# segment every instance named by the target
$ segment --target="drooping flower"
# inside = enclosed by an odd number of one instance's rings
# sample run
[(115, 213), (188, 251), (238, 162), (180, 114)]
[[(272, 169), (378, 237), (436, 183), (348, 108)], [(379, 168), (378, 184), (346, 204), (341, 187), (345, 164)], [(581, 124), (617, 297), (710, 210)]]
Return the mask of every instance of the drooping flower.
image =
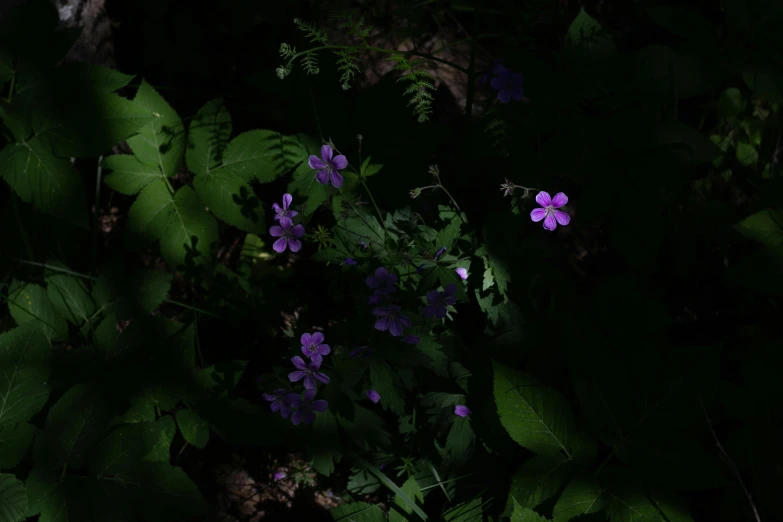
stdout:
[(302, 246), (302, 242), (297, 238), (302, 237), (305, 233), (304, 227), (300, 224), (294, 225), (291, 219), (287, 217), (281, 217), (279, 221), (280, 225), (273, 225), (269, 231), (270, 235), (274, 237), (280, 237), (273, 244), (273, 249), (279, 253), (285, 252), (286, 248), (290, 248), (291, 252), (297, 252), (301, 250)]
[(290, 373), (288, 376), (291, 382), (297, 382), (304, 379), (304, 387), (308, 390), (315, 390), (317, 385), (316, 380), (326, 384), (330, 383), (330, 377), (319, 371), (322, 360), (312, 360), (307, 364), (301, 357), (296, 356), (291, 359), (293, 364), (298, 370)]
[(339, 155), (333, 158), (333, 149), (328, 145), (321, 146), (321, 158), (314, 155), (309, 156), (308, 165), (313, 169), (318, 170), (315, 180), (322, 184), (330, 183), (336, 188), (340, 188), (344, 181), (343, 177), (338, 171), (346, 168), (348, 164), (347, 159), (344, 155)]
[(419, 343), (420, 342), (420, 338), (418, 336), (414, 335), (405, 335), (402, 340), (404, 343), (414, 345)]
[(446, 305), (453, 305), (456, 301), (456, 283), (451, 283), (445, 287), (443, 292), (441, 293), (436, 290), (432, 290), (425, 295), (429, 303), (423, 310), (424, 315), (429, 318), (436, 317), (440, 319), (444, 318), (446, 314)]
[(458, 268), (455, 270), (458, 275), (463, 281), (468, 279), (468, 273), (466, 268)]
[(354, 259), (350, 258), (346, 258), (343, 263), (343, 264), (348, 265), (356, 265), (357, 262)]
[(523, 79), (523, 74), (513, 72), (504, 68), (498, 72), (498, 75), (491, 80), (491, 86), (498, 91), (497, 99), (502, 103), (508, 103), (512, 98), (517, 101), (522, 99), (524, 92), (522, 87)]
[(283, 206), (281, 207), (276, 203), (273, 204), (273, 207), (276, 213), (274, 220), (278, 221), (282, 218), (292, 218), (299, 214), (295, 211), (289, 208), (291, 204), (293, 199), (291, 194), (284, 194), (282, 200)]
[(283, 479), (286, 478), (287, 474), (281, 471), (279, 471), (274, 473), (273, 478), (274, 481), (278, 481)]
[(376, 404), (381, 400), (381, 396), (379, 395), (377, 391), (371, 389), (366, 392), (366, 394), (367, 398), (371, 401)]
[(551, 231), (555, 230), (558, 224), (565, 226), (569, 224), (571, 219), (568, 214), (558, 209), (568, 203), (568, 198), (563, 192), (557, 193), (552, 199), (547, 192), (541, 191), (536, 196), (536, 202), (544, 208), (534, 209), (531, 213), (531, 218), (533, 222), (539, 222), (544, 220), (543, 227), (546, 230)]
[(302, 397), (296, 396), (296, 400), (292, 400), (291, 407), (296, 410), (291, 417), (293, 425), (306, 424), (310, 424), (315, 420), (316, 412), (322, 413), (328, 409), (328, 402), (325, 400), (313, 400), (316, 394), (316, 389), (306, 389)]
[(505, 197), (513, 194), (513, 192), (516, 187), (517, 186), (506, 178), (504, 183), (500, 185), (503, 192), (503, 196)]
[(441, 247), (436, 253), (434, 259), (436, 262), (447, 250), (445, 246), (443, 247)]
[(290, 401), (292, 396), (298, 396), (297, 394), (288, 392), (290, 391), (288, 390), (280, 388), (274, 390), (273, 394), (263, 393), (263, 398), (271, 403), (270, 408), (272, 412), (279, 412), (282, 418), (288, 418), (290, 411)]
[(324, 356), (328, 355), (331, 351), (330, 346), (326, 344), (322, 344), (324, 340), (324, 335), (320, 332), (314, 332), (312, 335), (308, 333), (303, 334), (300, 338), (300, 340), (302, 347), (301, 349), (304, 355), (308, 357), (313, 361), (319, 361), (319, 366), (322, 361)]
[(469, 408), (463, 405), (456, 405), (454, 409), (454, 414), (463, 418), (468, 416), (471, 412)]
[(380, 318), (375, 323), (375, 328), (380, 331), (384, 331), (388, 330), (393, 336), (398, 337), (403, 335), (403, 327), (411, 327), (410, 319), (406, 316), (400, 315), (401, 308), (395, 305), (391, 305), (386, 307), (378, 307), (374, 309), (372, 313)]

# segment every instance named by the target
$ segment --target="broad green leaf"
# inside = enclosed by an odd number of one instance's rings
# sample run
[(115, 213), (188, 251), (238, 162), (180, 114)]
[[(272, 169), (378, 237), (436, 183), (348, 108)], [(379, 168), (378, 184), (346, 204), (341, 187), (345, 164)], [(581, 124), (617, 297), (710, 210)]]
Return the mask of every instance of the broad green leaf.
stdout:
[(609, 497), (603, 489), (599, 485), (592, 481), (588, 480), (576, 479), (567, 486), (563, 492), (555, 505), (553, 513), (554, 522), (566, 522), (571, 519), (582, 515), (600, 512), (608, 507)]
[(0, 469), (7, 469), (15, 467), (27, 454), (38, 431), (36, 427), (27, 423), (23, 423), (15, 425), (10, 425), (0, 428)]
[(455, 245), (456, 240), (459, 238), (460, 233), (461, 221), (457, 218), (448, 223), (438, 234), (434, 245), (439, 249), (443, 247), (447, 248), (447, 250), (451, 250)]
[(202, 370), (198, 373), (198, 380), (203, 384), (206, 389), (213, 391), (220, 397), (227, 397), (236, 387), (244, 372), (248, 362), (244, 360), (226, 360)]
[[(128, 226), (131, 231), (149, 240), (159, 239), (161, 243), (161, 252), (165, 260), (175, 266), (184, 265), (187, 258), (195, 264), (211, 261), (210, 251), (212, 244), (218, 241), (217, 225), (193, 190), (186, 186), (179, 189), (173, 198), (165, 182), (157, 181), (144, 188), (130, 209)], [(195, 237), (197, 244), (192, 243)]]
[(349, 492), (358, 495), (366, 495), (374, 493), (380, 488), (381, 484), (379, 480), (373, 475), (361, 468), (353, 468), (346, 487)]
[(769, 247), (777, 247), (783, 245), (783, 212), (775, 210), (762, 210), (746, 218), (737, 224), (734, 227), (740, 234), (756, 242)]
[(383, 244), (385, 237), (385, 230), (376, 217), (368, 212), (360, 211), (359, 215), (356, 215), (346, 219), (344, 225), (350, 232), (356, 243), (362, 240), (366, 242), (375, 242)]
[(580, 56), (586, 56), (587, 58), (600, 59), (611, 57), (617, 53), (617, 49), (613, 40), (609, 34), (605, 31), (597, 21), (593, 18), (582, 8), (574, 19), (569, 27), (566, 35), (564, 49), (568, 52)]
[[(310, 168), (308, 164), (305, 162), (299, 165), (295, 170), (293, 174), (292, 179), (287, 188), (288, 192), (299, 196), (305, 198), (305, 204), (301, 207), (303, 215), (310, 215), (322, 205), (328, 199), (328, 186), (322, 185), (315, 181), (315, 177), (316, 171)], [(296, 205), (298, 209), (300, 205)]]
[(520, 505), (516, 502), (514, 502), (513, 510), (511, 518), (511, 522), (548, 522), (548, 520), (531, 509)]
[(532, 451), (541, 455), (555, 456), (561, 452), (570, 457), (572, 439), (576, 434), (573, 417), (569, 407), (564, 398), (555, 390), (542, 385), (530, 376), (510, 369), (497, 363), (493, 363), (494, 371), (494, 394), (501, 422), (513, 440)]
[(126, 195), (134, 195), (138, 193), (149, 184), (157, 180), (161, 180), (163, 176), (158, 166), (146, 164), (138, 160), (136, 156), (130, 155), (114, 155), (106, 157), (102, 161), (102, 166), (112, 172), (103, 177), (103, 181), (112, 189)]
[(623, 491), (614, 491), (608, 492), (609, 498), (608, 514), (610, 522), (657, 522), (661, 519), (658, 511), (645, 494), (632, 490), (625, 490)]
[(243, 172), (233, 167), (220, 167), (195, 176), (194, 185), (197, 193), (209, 209), (213, 213), (221, 220), (242, 230), (253, 233), (259, 233), (266, 227), (261, 202), (255, 194), (246, 177), (249, 172)]
[(88, 453), (88, 466), (91, 473), (100, 478), (111, 476), (117, 476), (126, 480), (128, 475), (150, 452), (158, 442), (165, 427), (161, 422), (141, 422), (136, 424), (120, 426), (109, 434)]
[(111, 414), (110, 407), (105, 397), (105, 392), (91, 384), (79, 384), (67, 391), (54, 405), (49, 411), (44, 429), (36, 440), (34, 455), (36, 464), (39, 468), (58, 471), (67, 466), (67, 469), (79, 469), (84, 465), (87, 451), (108, 431)]
[(330, 509), (330, 514), (336, 522), (385, 522), (386, 518), (379, 506), (368, 504), (364, 502), (355, 502)]
[(198, 111), (189, 128), (187, 153), (186, 158), (188, 169), (195, 174), (199, 175), (207, 173), (221, 162), (223, 153), (231, 135), (232, 129), (231, 117), (226, 108), (223, 99), (218, 98), (207, 103)]
[(112, 353), (120, 334), (117, 329), (118, 320), (115, 314), (110, 314), (103, 318), (96, 328), (93, 334), (93, 342), (95, 347), (107, 357)]
[(22, 520), (26, 517), (26, 513), (28, 509), (28, 495), (23, 483), (17, 479), (13, 474), (3, 474), (0, 474), (0, 522), (17, 522)]
[[(389, 522), (408, 522), (413, 512), (401, 498), (395, 496), (394, 503), (394, 508), (389, 510)], [(401, 488), (411, 499), (421, 504), (423, 503), (423, 495), (420, 487), (414, 478), (415, 477), (409, 477)], [(402, 515), (401, 513), (408, 515), (407, 517)]]
[(736, 158), (739, 163), (744, 166), (749, 166), (754, 165), (758, 162), (759, 156), (758, 151), (751, 143), (739, 142), (736, 146)]
[(381, 360), (374, 359), (370, 361), (369, 370), (371, 387), (381, 395), (381, 399), (380, 403), (384, 410), (390, 410), (397, 415), (404, 415), (405, 411), (405, 404), (394, 381), (394, 375), (387, 363)]
[(668, 522), (694, 522), (685, 503), (670, 494), (654, 494), (652, 498), (660, 514), (663, 515), (660, 520)]
[(378, 173), (382, 168), (384, 164), (370, 164), (371, 158), (368, 156), (362, 164), (360, 171), (362, 178), (366, 178), (374, 175)]
[(208, 424), (196, 413), (190, 409), (181, 409), (176, 414), (176, 421), (185, 440), (190, 444), (200, 449), (204, 448), (208, 442), (210, 433)]
[(157, 433), (158, 437), (149, 453), (143, 459), (148, 462), (163, 462), (168, 463), (171, 458), (171, 447), (176, 431), (176, 427), (174, 419), (171, 415), (165, 415), (157, 420), (155, 423), (158, 427)]
[(445, 451), (447, 461), (460, 464), (465, 464), (472, 458), (475, 441), (475, 435), (471, 426), (469, 418), (457, 418), (453, 423), (450, 429), (446, 440)]
[(46, 381), (49, 377), (51, 364), (51, 348), (42, 331), (31, 325), (16, 328), (0, 335), (0, 366), (6, 374), (0, 382), (0, 427), (28, 421), (44, 407), (49, 396), (49, 387)]
[(170, 177), (177, 173), (177, 168), (183, 157), (185, 150), (185, 134), (180, 118), (164, 99), (145, 81), (143, 81), (134, 99), (133, 103), (144, 110), (146, 114), (153, 117), (152, 121), (140, 129), (138, 133), (127, 140), (137, 159), (145, 165), (156, 167), (163, 176)]
[(93, 289), (93, 296), (100, 311), (116, 314), (118, 320), (123, 320), (148, 314), (157, 308), (166, 298), (170, 290), (172, 278), (171, 274), (156, 270), (142, 270), (129, 273), (121, 269), (106, 268), (99, 275)]
[(730, 121), (736, 120), (742, 113), (746, 106), (746, 102), (743, 98), (741, 91), (737, 88), (729, 88), (722, 93), (718, 101), (718, 112), (721, 117)]
[(132, 505), (147, 522), (169, 522), (173, 520), (189, 520), (204, 515), (208, 507), (195, 484), (181, 468), (172, 466), (167, 463), (157, 462), (144, 462), (134, 469), (129, 476), (127, 491)]
[(49, 298), (45, 289), (38, 285), (13, 280), (10, 286), (8, 302), (10, 314), (20, 326), (31, 325), (41, 329), (49, 341), (62, 341), (66, 339), (68, 330), (66, 321), (57, 311)]
[(93, 477), (73, 476), (66, 476), (62, 483), (64, 495), (64, 502), (61, 507), (62, 511), (67, 511), (68, 522), (76, 520), (94, 522), (137, 522), (137, 518), (134, 514), (126, 495), (126, 486), (121, 480), (101, 480)]
[(155, 421), (156, 417), (156, 410), (158, 413), (172, 410), (179, 401), (178, 397), (159, 387), (150, 387), (131, 397), (131, 406), (122, 416), (115, 418), (114, 423), (128, 423), (151, 422)]
[(535, 456), (529, 459), (517, 470), (512, 478), (506, 509), (507, 514), (511, 512), (513, 505), (512, 500), (516, 500), (522, 507), (534, 508), (553, 497), (560, 489), (568, 478), (569, 471), (567, 466), (568, 460), (560, 454), (553, 456)]
[(467, 502), (448, 509), (444, 514), (442, 519), (446, 522), (481, 522), (484, 520), (482, 502), (481, 498), (477, 498)]
[(83, 185), (79, 175), (69, 160), (54, 157), (38, 138), (33, 138), (23, 143), (8, 144), (0, 152), (0, 174), (22, 200), (33, 205), (45, 213), (87, 230), (87, 208)]
[[(56, 310), (72, 323), (78, 325), (86, 322), (95, 311), (96, 307), (89, 290), (84, 280), (69, 274), (54, 272), (46, 277), (47, 293)], [(50, 262), (49, 265), (62, 266), (57, 263)]]

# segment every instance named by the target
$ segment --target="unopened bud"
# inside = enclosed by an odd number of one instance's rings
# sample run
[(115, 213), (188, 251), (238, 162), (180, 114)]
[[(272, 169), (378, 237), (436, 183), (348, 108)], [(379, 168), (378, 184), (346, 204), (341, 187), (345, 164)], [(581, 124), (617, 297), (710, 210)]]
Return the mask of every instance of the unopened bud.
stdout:
[(421, 188), (416, 188), (412, 190), (409, 192), (411, 198), (414, 199), (420, 196), (421, 192)]

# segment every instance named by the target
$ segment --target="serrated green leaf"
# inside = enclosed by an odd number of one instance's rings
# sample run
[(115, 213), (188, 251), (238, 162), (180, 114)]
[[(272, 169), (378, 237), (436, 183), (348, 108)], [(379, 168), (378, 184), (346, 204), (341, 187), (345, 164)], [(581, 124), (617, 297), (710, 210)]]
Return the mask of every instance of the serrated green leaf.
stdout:
[(204, 448), (208, 442), (210, 433), (208, 424), (196, 413), (190, 409), (181, 409), (176, 414), (176, 421), (185, 440), (190, 444), (200, 449)]
[(91, 473), (97, 477), (101, 478), (113, 476), (127, 480), (128, 473), (142, 461), (150, 452), (159, 440), (164, 429), (164, 424), (152, 421), (120, 426), (111, 432), (88, 453), (88, 467)]
[[(46, 277), (47, 293), (56, 310), (70, 322), (78, 325), (86, 322), (95, 311), (96, 307), (89, 290), (84, 280), (68, 274), (55, 272)], [(58, 263), (50, 262), (51, 266), (63, 266)]]
[(734, 226), (737, 231), (747, 238), (769, 247), (777, 247), (783, 245), (783, 212), (772, 210), (762, 210), (746, 218)]
[(190, 125), (188, 139), (188, 147), (186, 158), (188, 169), (198, 175), (207, 173), (219, 165), (222, 159), (223, 153), (229, 141), (232, 130), (232, 124), (231, 117), (227, 110), (223, 99), (219, 98), (209, 102), (200, 108)]
[(576, 435), (574, 418), (564, 398), (555, 390), (542, 385), (530, 376), (510, 369), (493, 361), (494, 373), (494, 394), (501, 422), (513, 440), (525, 447), (541, 455), (557, 455), (561, 452), (570, 457), (571, 439)]
[(67, 510), (63, 509), (65, 505), (65, 498), (61, 478), (55, 473), (39, 469), (34, 469), (27, 479), (26, 483), (29, 499), (27, 517), (41, 515), (39, 520), (47, 522), (68, 522), (68, 515)]
[(449, 431), (444, 449), (445, 451), (446, 460), (451, 463), (464, 464), (468, 462), (472, 457), (475, 443), (475, 435), (473, 431), (468, 418), (458, 418), (453, 423)]
[(0, 474), (0, 522), (17, 522), (24, 519), (28, 508), (28, 495), (23, 483), (10, 474)]
[(593, 18), (582, 7), (579, 12), (570, 25), (566, 34), (564, 49), (567, 52), (594, 59), (601, 59), (614, 56), (617, 52), (616, 46), (612, 38), (601, 26), (598, 21)]
[(736, 146), (736, 158), (739, 163), (744, 166), (749, 166), (754, 165), (758, 162), (759, 156), (758, 151), (751, 143), (739, 142)]
[(37, 136), (23, 143), (8, 144), (0, 152), (0, 174), (22, 200), (33, 205), (47, 214), (87, 230), (87, 206), (82, 181), (70, 161), (53, 156)]
[(171, 458), (171, 447), (176, 431), (176, 427), (174, 419), (171, 415), (165, 415), (158, 419), (155, 424), (159, 425), (158, 437), (149, 453), (143, 459), (148, 462), (163, 462), (168, 463)]
[(397, 415), (403, 415), (405, 412), (405, 404), (403, 399), (400, 394), (397, 386), (395, 386), (393, 374), (387, 363), (381, 360), (374, 359), (369, 363), (370, 382), (372, 388), (380, 394), (381, 398), (380, 404), (382, 405), (384, 410), (390, 410)]
[(364, 502), (355, 502), (330, 509), (330, 514), (336, 522), (385, 522), (385, 516), (379, 506), (368, 504)]
[[(401, 514), (412, 515), (413, 512), (400, 497), (395, 496), (394, 503), (396, 509), (389, 509), (389, 522), (408, 522), (410, 518)], [(414, 477), (409, 477), (401, 488), (409, 497), (420, 504), (423, 504), (423, 494), (420, 487)]]
[(371, 157), (367, 157), (361, 166), (360, 172), (362, 178), (366, 178), (374, 175), (378, 173), (382, 168), (384, 164), (370, 164)]
[(102, 166), (112, 171), (103, 177), (103, 181), (112, 189), (126, 195), (134, 195), (138, 193), (148, 185), (157, 180), (161, 180), (164, 176), (158, 165), (151, 165), (143, 163), (134, 155), (112, 155), (102, 159)]
[(599, 512), (607, 508), (609, 501), (609, 497), (603, 489), (596, 483), (590, 480), (576, 479), (567, 486), (556, 503), (553, 512), (554, 522), (566, 522), (571, 519), (582, 515)]
[(127, 490), (132, 504), (142, 517), (149, 522), (169, 522), (173, 520), (189, 520), (195, 517), (201, 516), (206, 512), (208, 507), (195, 484), (182, 469), (162, 462), (145, 462), (135, 468), (129, 476)]
[(41, 329), (49, 341), (62, 341), (66, 339), (68, 330), (67, 324), (64, 318), (57, 312), (49, 298), (45, 289), (39, 285), (13, 280), (9, 288), (9, 296), (8, 300), (10, 313), (19, 326), (32, 325)]
[(506, 509), (507, 514), (512, 511), (512, 500), (516, 500), (522, 507), (534, 508), (553, 497), (560, 489), (568, 478), (569, 472), (567, 464), (568, 460), (561, 455), (553, 456), (534, 456), (521, 465), (512, 477)]
[(144, 270), (128, 273), (121, 269), (106, 268), (99, 275), (93, 289), (93, 296), (99, 309), (105, 313), (116, 314), (118, 320), (123, 320), (148, 314), (157, 308), (167, 297), (171, 286), (172, 276), (167, 273), (156, 270)]
[(236, 387), (244, 372), (248, 362), (244, 360), (226, 360), (199, 371), (198, 379), (206, 389), (217, 393), (219, 397), (227, 397)]
[[(161, 254), (167, 262), (175, 266), (184, 265), (187, 258), (195, 264), (199, 264), (211, 261), (210, 249), (218, 239), (217, 225), (213, 218), (207, 213), (203, 203), (192, 189), (186, 186), (180, 188), (173, 198), (165, 182), (157, 181), (144, 188), (130, 209), (128, 227), (133, 233), (149, 240), (161, 240)], [(197, 244), (192, 243), (195, 237)]]
[(40, 468), (50, 470), (59, 470), (66, 466), (70, 469), (79, 469), (84, 465), (87, 450), (109, 430), (111, 415), (111, 410), (102, 390), (91, 384), (79, 384), (68, 390), (52, 407), (49, 411), (44, 429), (36, 440), (34, 454), (36, 465)]
[(38, 431), (36, 427), (28, 423), (23, 423), (15, 425), (9, 425), (0, 428), (0, 469), (7, 469), (15, 467), (27, 454)]
[(305, 202), (302, 208), (303, 215), (310, 215), (322, 205), (328, 198), (327, 186), (319, 184), (315, 180), (315, 173), (317, 172), (310, 168), (308, 164), (305, 162), (299, 165), (295, 170), (287, 189), (289, 193), (296, 194), (305, 198)]
[(366, 495), (374, 493), (379, 489), (381, 485), (379, 480), (364, 469), (360, 468), (353, 468), (346, 487), (349, 492), (358, 495)]
[(129, 138), (127, 142), (140, 162), (148, 166), (156, 167), (162, 176), (171, 177), (176, 173), (185, 151), (185, 135), (183, 126), (179, 117), (166, 101), (146, 81), (142, 81), (133, 103), (142, 109), (154, 119), (141, 128), (137, 134)]
[[(0, 368), (6, 369), (6, 377), (0, 381), (0, 426), (8, 426), (27, 421), (43, 408), (49, 396), (49, 387), (46, 381), (50, 375), (51, 351), (49, 343), (41, 330), (31, 325), (16, 328), (0, 335)], [(9, 369), (13, 369), (9, 374)]]
[(608, 492), (609, 498), (608, 512), (610, 522), (656, 522), (660, 520), (660, 516), (659, 512), (644, 493), (628, 489), (630, 490), (612, 491)]
[(212, 213), (225, 222), (247, 232), (258, 233), (266, 227), (261, 203), (245, 178), (246, 173), (241, 173), (235, 168), (220, 167), (196, 176), (194, 182), (194, 186), (198, 194)]
[(550, 522), (546, 518), (540, 515), (531, 509), (520, 505), (514, 501), (513, 504), (513, 510), (511, 518), (511, 522)]
[(443, 247), (447, 248), (447, 250), (451, 250), (455, 245), (455, 241), (459, 238), (461, 223), (459, 219), (454, 219), (446, 225), (443, 229), (438, 232), (435, 242), (435, 246), (439, 249)]

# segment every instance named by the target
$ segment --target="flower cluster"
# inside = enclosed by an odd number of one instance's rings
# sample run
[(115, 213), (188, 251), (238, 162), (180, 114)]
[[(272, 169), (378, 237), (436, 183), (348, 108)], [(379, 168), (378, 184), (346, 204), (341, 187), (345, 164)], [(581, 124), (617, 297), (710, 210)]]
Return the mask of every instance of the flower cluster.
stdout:
[(423, 313), (425, 317), (431, 318), (436, 317), (439, 319), (443, 319), (446, 314), (446, 307), (455, 304), (456, 300), (456, 283), (452, 283), (444, 287), (443, 293), (433, 290), (426, 294), (426, 298), (429, 304), (424, 308)]
[[(481, 79), (482, 84), (489, 81), (492, 88), (498, 91), (497, 98), (501, 103), (507, 103), (512, 99), (518, 101), (522, 99), (524, 95), (522, 84), (524, 79), (522, 74), (514, 72), (502, 65), (504, 59), (498, 59), (493, 62), (489, 73), (484, 75)], [(490, 74), (495, 76), (493, 78), (489, 79)]]
[(324, 144), (321, 148), (321, 157), (311, 155), (308, 160), (308, 164), (312, 169), (317, 170), (315, 178), (317, 182), (323, 185), (330, 183), (334, 187), (339, 189), (343, 184), (344, 178), (339, 172), (347, 167), (348, 163), (347, 158), (343, 155), (333, 156), (333, 150), (331, 146)]
[(297, 252), (301, 250), (302, 244), (300, 237), (304, 236), (305, 230), (302, 224), (294, 225), (292, 219), (299, 213), (289, 208), (293, 199), (290, 194), (283, 194), (282, 207), (276, 203), (272, 205), (276, 213), (274, 219), (279, 222), (279, 225), (274, 225), (269, 229), (270, 236), (279, 238), (273, 244), (273, 249), (280, 254), (288, 248), (293, 252)]

